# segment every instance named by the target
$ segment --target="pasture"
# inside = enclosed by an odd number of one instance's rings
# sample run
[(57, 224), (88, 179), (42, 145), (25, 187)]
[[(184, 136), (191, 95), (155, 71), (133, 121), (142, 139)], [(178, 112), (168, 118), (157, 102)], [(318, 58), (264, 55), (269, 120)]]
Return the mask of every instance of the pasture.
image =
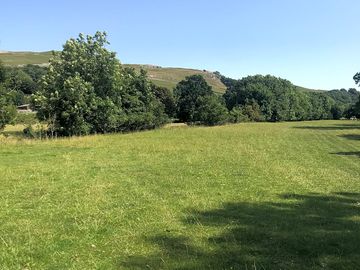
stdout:
[(0, 269), (358, 269), (360, 258), (360, 124), (356, 121), (314, 121), (279, 123), (250, 123), (213, 127), (171, 127), (139, 133), (100, 135), (40, 141), (19, 138), (20, 134), (16, 128), (10, 126), (5, 132), (7, 137), (0, 135)]

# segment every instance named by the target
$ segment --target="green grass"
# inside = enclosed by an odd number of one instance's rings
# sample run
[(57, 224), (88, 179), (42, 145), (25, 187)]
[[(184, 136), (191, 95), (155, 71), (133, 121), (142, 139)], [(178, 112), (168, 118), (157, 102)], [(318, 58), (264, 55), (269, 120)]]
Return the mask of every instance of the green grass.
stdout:
[[(360, 240), (360, 123), (353, 121), (315, 121), (284, 123), (250, 123), (217, 127), (173, 127), (144, 132), (119, 135), (101, 135), (43, 141), (19, 139), (8, 134), (8, 138), (0, 137), (0, 269), (355, 269), (359, 268), (360, 254), (358, 247)], [(14, 133), (17, 127), (10, 127)]]
[(316, 89), (312, 89), (304, 87), (299, 86), (295, 86), (297, 90), (305, 92), (319, 92), (328, 91), (326, 90)]
[(147, 71), (149, 77), (156, 85), (166, 87), (173, 90), (177, 83), (189, 76), (193, 75), (198, 74), (202, 75), (209, 85), (212, 86), (214, 92), (220, 93), (224, 93), (226, 90), (226, 86), (211, 72), (192, 69), (178, 68), (172, 68), (156, 67), (148, 65), (127, 65), (133, 67), (139, 71), (141, 67)]
[(48, 64), (49, 60), (52, 56), (52, 52), (50, 51), (46, 51), (48, 52), (10, 52), (0, 53), (0, 61), (1, 61), (6, 65), (12, 66), (16, 66), (30, 64), (44, 65)]

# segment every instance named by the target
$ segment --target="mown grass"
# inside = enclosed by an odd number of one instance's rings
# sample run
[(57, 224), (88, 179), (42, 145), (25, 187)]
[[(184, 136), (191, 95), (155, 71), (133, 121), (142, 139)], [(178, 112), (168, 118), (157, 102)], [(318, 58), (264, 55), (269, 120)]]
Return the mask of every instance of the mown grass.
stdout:
[(348, 121), (316, 121), (285, 123), (250, 123), (217, 127), (173, 127), (146, 132), (118, 135), (103, 135), (42, 141), (21, 139), (10, 137), (0, 139), (0, 269), (355, 269), (359, 268), (360, 254), (358, 247), (360, 240), (360, 123)]

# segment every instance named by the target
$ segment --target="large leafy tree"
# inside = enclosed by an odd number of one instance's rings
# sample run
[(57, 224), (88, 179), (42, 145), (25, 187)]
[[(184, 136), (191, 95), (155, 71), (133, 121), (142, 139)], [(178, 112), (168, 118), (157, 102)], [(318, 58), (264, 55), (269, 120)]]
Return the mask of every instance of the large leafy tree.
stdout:
[(106, 33), (97, 31), (94, 36), (85, 36), (80, 34), (78, 38), (68, 40), (60, 53), (54, 54), (46, 74), (43, 78), (41, 89), (34, 96), (34, 104), (37, 108), (39, 119), (48, 121), (50, 129), (58, 134), (67, 136), (94, 133), (101, 133), (140, 129), (153, 128), (164, 123), (165, 119), (161, 104), (156, 99), (151, 90), (151, 86), (144, 72), (138, 74), (132, 69), (122, 67), (115, 54), (105, 49), (108, 43)]
[(227, 116), (227, 111), (224, 105), (219, 100), (212, 91), (212, 89), (201, 75), (193, 75), (187, 77), (178, 83), (174, 90), (174, 94), (177, 102), (177, 115), (179, 120), (185, 122), (198, 122), (203, 124), (212, 125), (219, 124), (225, 121)]

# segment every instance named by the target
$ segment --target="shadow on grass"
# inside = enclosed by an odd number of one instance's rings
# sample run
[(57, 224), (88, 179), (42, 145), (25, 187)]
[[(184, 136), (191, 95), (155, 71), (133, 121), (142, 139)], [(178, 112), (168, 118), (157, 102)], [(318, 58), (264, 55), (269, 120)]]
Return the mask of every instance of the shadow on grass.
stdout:
[(330, 130), (349, 130), (360, 129), (360, 123), (358, 124), (338, 124), (326, 126), (297, 126), (293, 128), (302, 129), (319, 130), (325, 130), (323, 131)]
[(1, 130), (0, 135), (2, 135), (6, 137), (10, 137), (19, 139), (24, 138), (25, 138), (24, 134), (22, 130), (21, 131), (17, 130), (13, 130), (9, 131), (2, 131)]
[(342, 156), (355, 156), (360, 157), (360, 151), (355, 151), (353, 152), (343, 152), (331, 153), (334, 154)]
[(360, 134), (345, 134), (343, 135), (339, 135), (339, 137), (340, 137), (351, 140), (360, 140)]
[(189, 231), (198, 231), (205, 232), (202, 241), (195, 241), (195, 237), (185, 237), (168, 231), (145, 239), (157, 248), (158, 253), (146, 257), (136, 256), (129, 258), (120, 265), (132, 269), (359, 269), (360, 253), (359, 247), (360, 239), (360, 193), (335, 193), (328, 195), (316, 194), (312, 193), (307, 195), (291, 194), (282, 194), (279, 198), (280, 202), (255, 203), (243, 202), (231, 202), (223, 204), (221, 208), (204, 211), (192, 209), (186, 218), (182, 221)]

